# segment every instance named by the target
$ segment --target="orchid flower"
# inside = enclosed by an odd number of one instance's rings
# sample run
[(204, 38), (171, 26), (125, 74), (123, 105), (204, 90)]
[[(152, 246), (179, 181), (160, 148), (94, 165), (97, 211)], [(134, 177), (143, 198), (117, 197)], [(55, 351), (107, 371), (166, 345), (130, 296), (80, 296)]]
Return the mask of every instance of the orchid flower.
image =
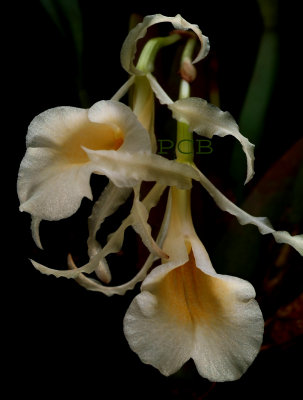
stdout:
[[(102, 281), (109, 282), (111, 277), (106, 261), (95, 236), (104, 219), (113, 213), (126, 199), (134, 188), (143, 181), (157, 181), (157, 184), (176, 185), (184, 188), (190, 186), (191, 168), (184, 168), (175, 162), (167, 160), (153, 153), (153, 118), (148, 117), (146, 95), (150, 97), (150, 89), (141, 79), (144, 75), (154, 88), (157, 82), (149, 72), (158, 49), (179, 39), (178, 35), (158, 40), (145, 52), (138, 65), (141, 69), (135, 68), (133, 64), (136, 48), (136, 43), (145, 33), (148, 27), (159, 22), (170, 22), (178, 29), (191, 29), (196, 32), (201, 42), (201, 49), (196, 59), (198, 62), (207, 52), (207, 40), (196, 25), (190, 24), (179, 15), (175, 17), (167, 17), (156, 15), (148, 17), (132, 31), (126, 39), (121, 51), (121, 62), (125, 69), (134, 74), (113, 97), (110, 101), (100, 101), (87, 110), (71, 107), (57, 107), (46, 111), (37, 116), (30, 124), (27, 137), (27, 150), (20, 167), (18, 178), (18, 193), (20, 201), (20, 210), (29, 212), (32, 216), (32, 229), (33, 237), (37, 245), (42, 248), (39, 233), (39, 224), (42, 219), (56, 220), (68, 217), (77, 211), (83, 197), (92, 198), (89, 180), (91, 173), (104, 174), (110, 179), (110, 183), (95, 205), (89, 221), (88, 253), (91, 259), (98, 253), (98, 257), (87, 266), (89, 271), (95, 271)], [(151, 237), (145, 209), (136, 196), (132, 213), (132, 226), (141, 235), (151, 252), (163, 257), (163, 253)], [(137, 77), (139, 81), (133, 107), (134, 113), (126, 106), (118, 101), (136, 80)], [(139, 122), (142, 120), (148, 131)], [(76, 275), (66, 271), (68, 276)], [(146, 109), (143, 113), (142, 103)]]
[[(172, 111), (172, 115), (177, 121), (177, 142), (183, 140), (191, 147), (193, 132), (206, 137), (233, 135), (240, 142), (247, 159), (247, 183), (254, 174), (253, 145), (239, 131), (238, 125), (229, 113), (222, 111), (199, 98), (191, 98), (189, 81), (195, 77), (193, 63), (205, 57), (209, 49), (208, 40), (196, 25), (190, 24), (180, 16), (167, 17), (158, 14), (147, 17), (129, 33), (121, 49), (121, 64), (131, 76), (111, 100), (97, 102), (88, 110), (71, 107), (57, 107), (38, 115), (30, 125), (27, 137), (27, 150), (19, 170), (18, 191), (21, 204), (20, 209), (28, 212), (33, 216), (32, 228), (34, 240), (41, 247), (38, 230), (41, 219), (56, 220), (70, 216), (77, 210), (83, 197), (92, 198), (89, 180), (91, 173), (102, 174), (109, 178), (109, 183), (94, 206), (89, 221), (88, 253), (91, 259), (86, 264), (78, 268), (70, 255), (67, 270), (56, 270), (32, 261), (35, 268), (44, 274), (74, 279), (86, 289), (103, 293), (107, 295), (123, 294), (142, 281), (141, 292), (133, 300), (124, 318), (124, 332), (130, 346), (144, 362), (153, 365), (166, 376), (176, 372), (189, 358), (193, 359), (200, 374), (211, 381), (237, 380), (252, 363), (260, 348), (263, 332), (263, 320), (261, 311), (255, 299), (255, 291), (250, 283), (240, 278), (217, 274), (212, 265), (206, 250), (196, 234), (191, 215), (190, 202), (191, 180), (197, 181), (208, 191), (220, 209), (234, 215), (242, 225), (251, 224), (257, 226), (261, 234), (272, 234), (277, 242), (290, 244), (303, 256), (303, 235), (292, 236), (287, 232), (274, 230), (267, 218), (251, 216), (228, 199), (194, 166), (193, 152), (180, 153), (176, 150), (177, 160), (171, 161), (155, 154), (154, 117), (154, 96)], [(194, 31), (200, 42), (200, 51), (192, 62), (196, 40), (189, 39), (182, 55), (181, 68), (187, 71), (181, 80), (179, 99), (174, 102), (163, 89), (152, 74), (155, 56), (160, 47), (168, 45), (178, 40), (178, 34), (147, 42), (135, 67), (134, 62), (137, 41), (144, 36), (150, 25), (169, 21), (177, 29)], [(117, 252), (122, 248), (125, 230), (130, 226), (137, 232), (150, 253), (141, 269), (130, 281), (118, 286), (108, 286), (111, 276), (106, 260), (107, 255)], [(96, 234), (105, 219), (114, 213), (132, 192), (134, 197), (131, 210), (118, 229), (110, 234), (103, 249), (96, 239)], [(148, 221), (150, 210), (157, 205), (167, 186), (170, 186), (166, 210), (158, 236), (153, 239)], [(119, 101), (134, 84), (132, 110)], [(143, 181), (155, 181), (154, 185), (144, 198), (140, 199), (140, 186)], [(150, 271), (157, 259), (161, 259), (161, 264)], [(100, 281), (87, 276), (95, 272)]]
[(222, 381), (238, 379), (250, 365), (258, 353), (262, 341), (263, 331), (263, 320), (261, 311), (254, 298), (255, 292), (251, 284), (239, 278), (217, 274), (212, 265), (206, 250), (196, 234), (192, 221), (190, 207), (190, 191), (182, 191), (172, 187), (171, 192), (171, 214), (168, 230), (162, 249), (169, 255), (169, 259), (165, 260), (148, 274), (141, 287), (141, 292), (132, 302), (124, 318), (124, 332), (130, 346), (139, 356), (142, 361), (159, 369), (162, 374), (167, 375), (177, 372), (189, 358), (193, 359), (200, 375), (212, 381)]
[[(137, 353), (142, 362), (153, 365), (164, 375), (169, 375), (178, 371), (186, 361), (192, 358), (200, 375), (214, 382), (234, 380), (240, 378), (254, 360), (259, 351), (263, 337), (264, 324), (261, 310), (255, 300), (255, 291), (250, 283), (240, 278), (217, 274), (212, 265), (206, 250), (196, 234), (191, 215), (190, 200), (190, 190), (186, 191), (171, 187), (165, 218), (168, 225), (162, 249), (169, 257), (165, 259), (147, 275), (141, 286), (141, 293), (134, 298), (124, 318), (124, 333), (132, 350)], [(201, 99), (190, 100), (186, 102), (181, 100), (173, 104), (172, 108), (177, 119), (181, 115), (178, 124), (177, 140), (185, 140), (192, 144), (192, 130), (202, 132), (209, 137), (219, 131), (222, 136), (231, 132), (241, 141), (244, 149), (248, 150), (247, 143), (238, 133), (237, 126), (230, 116), (215, 108), (211, 108)], [(290, 244), (303, 255), (302, 235), (291, 236), (286, 232), (276, 232), (265, 218), (253, 217), (232, 203), (195, 167), (199, 180), (212, 196), (220, 208), (236, 216), (241, 224), (251, 223), (257, 226), (262, 234), (272, 233), (276, 241)], [(193, 151), (181, 154), (176, 151), (179, 162), (193, 164)], [(186, 97), (189, 92), (188, 82), (181, 81), (180, 98)], [(251, 168), (249, 178), (253, 171), (251, 154), (247, 150), (248, 167)], [(184, 109), (177, 110), (176, 104), (186, 105)], [(200, 117), (195, 106), (202, 108)]]

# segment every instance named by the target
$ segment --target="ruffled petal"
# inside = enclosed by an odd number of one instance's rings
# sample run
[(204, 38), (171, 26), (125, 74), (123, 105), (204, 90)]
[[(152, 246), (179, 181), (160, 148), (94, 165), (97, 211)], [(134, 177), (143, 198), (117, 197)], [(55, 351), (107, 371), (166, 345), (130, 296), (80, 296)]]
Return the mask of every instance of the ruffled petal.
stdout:
[[(147, 131), (139, 122), (136, 116), (129, 107), (122, 103), (112, 100), (106, 101), (102, 100), (94, 104), (88, 111), (88, 117), (90, 121), (100, 124), (115, 124), (119, 129), (123, 135), (123, 141), (118, 150), (119, 151), (126, 151), (132, 153), (139, 151), (151, 152), (151, 145), (149, 135)], [(90, 146), (84, 146), (91, 149)]]
[[(189, 358), (193, 358), (200, 374), (211, 381), (222, 381), (238, 379), (252, 362), (259, 350), (262, 339), (263, 329), (263, 319), (260, 309), (254, 299), (255, 293), (253, 287), (247, 282), (237, 278), (219, 275), (208, 265), (210, 261), (202, 244), (198, 247), (194, 239), (192, 245), (195, 256), (199, 251), (198, 259), (206, 262), (206, 271), (212, 271), (211, 275), (203, 271), (204, 265), (196, 265), (195, 258), (192, 252), (186, 257), (163, 264), (151, 271), (142, 284), (141, 292), (132, 302), (126, 314), (124, 321), (124, 332), (130, 346), (139, 356), (142, 361), (152, 365), (157, 368), (165, 375), (169, 375), (177, 371)], [(175, 243), (175, 249), (182, 248), (181, 242), (177, 239)], [(183, 238), (183, 250), (187, 248)], [(173, 253), (168, 253), (174, 258)]]
[[(93, 257), (96, 253), (102, 249), (99, 243), (96, 239), (96, 235), (104, 220), (111, 215), (124, 203), (131, 193), (131, 188), (117, 188), (111, 181), (103, 191), (98, 199), (95, 203), (91, 215), (88, 220), (89, 237), (87, 242), (88, 246), (88, 256)], [(105, 257), (100, 262), (95, 272), (101, 281), (109, 283), (111, 279), (111, 275)]]
[[(62, 277), (75, 279), (84, 273), (90, 274), (95, 271), (104, 260), (107, 255), (118, 252), (121, 248), (123, 243), (125, 230), (134, 223), (133, 216), (129, 215), (115, 232), (109, 235), (108, 240), (104, 248), (99, 250), (95, 255), (91, 257), (90, 261), (86, 264), (76, 269), (76, 266), (72, 262), (69, 268), (73, 270), (59, 270), (47, 267), (33, 260), (30, 260), (35, 268), (40, 272), (47, 275), (53, 275), (58, 278)], [(145, 198), (144, 198), (143, 203), (148, 212), (155, 205), (163, 192), (165, 188), (157, 182)], [(170, 214), (170, 206), (168, 206), (157, 239), (158, 246), (161, 246), (166, 235), (168, 227), (168, 221)], [(152, 254), (152, 258), (148, 260), (148, 265), (154, 261), (157, 257)], [(147, 266), (145, 272), (139, 275), (139, 277), (145, 276), (147, 271)], [(85, 278), (85, 282), (90, 278)]]
[(169, 105), (174, 117), (179, 121), (187, 123), (190, 129), (203, 136), (211, 138), (215, 135), (221, 136), (232, 135), (240, 142), (247, 159), (247, 174), (246, 183), (254, 176), (254, 145), (250, 143), (248, 139), (239, 132), (239, 128), (233, 117), (228, 112), (224, 112), (215, 106), (200, 98), (187, 98), (179, 100), (174, 103)]
[[(87, 110), (71, 107), (59, 107), (48, 110), (35, 117), (29, 127), (27, 138), (27, 151), (21, 163), (18, 178), (17, 188), (21, 205), (19, 210), (29, 212), (38, 219), (56, 220), (68, 217), (77, 211), (83, 197), (93, 198), (89, 182), (91, 173), (96, 171), (83, 147), (89, 148), (91, 152), (100, 149), (106, 152), (112, 149), (113, 152), (126, 151), (130, 154), (140, 151), (151, 152), (151, 146), (148, 132), (144, 129), (130, 109), (125, 105), (116, 101), (100, 101)], [(37, 244), (39, 239), (36, 234)], [(100, 168), (96, 170), (100, 174)]]
[(117, 187), (132, 187), (142, 181), (157, 181), (158, 183), (170, 186), (176, 186), (183, 189), (187, 189), (191, 187), (191, 177), (196, 175), (192, 167), (169, 160), (155, 154), (139, 151), (135, 154), (124, 151), (116, 151), (106, 150), (94, 151), (84, 148), (94, 167), (94, 172), (106, 175)]
[[(139, 187), (135, 187), (134, 190), (135, 195), (132, 209), (131, 214), (133, 220), (132, 225), (133, 228), (141, 238), (143, 243), (149, 250), (153, 254), (161, 258), (168, 258), (167, 254), (161, 249), (153, 238), (151, 234), (151, 227), (148, 223), (149, 211), (145, 206), (139, 199)], [(158, 195), (159, 197), (157, 198), (155, 203), (157, 203), (162, 193), (162, 190)], [(163, 187), (160, 186), (161, 190)]]
[[(176, 324), (176, 315), (169, 310), (172, 308), (178, 313), (181, 304), (178, 291), (182, 282), (175, 281), (175, 286), (168, 288), (169, 292), (165, 296), (165, 283), (163, 284), (166, 275), (188, 259), (186, 248), (183, 240), (180, 238), (175, 241), (174, 245), (175, 251), (169, 255), (172, 260), (155, 268), (148, 274), (143, 283), (141, 288), (142, 292), (135, 297), (127, 311), (124, 320), (124, 333), (131, 349), (138, 354), (142, 362), (152, 365), (161, 371), (166, 376), (178, 371), (181, 367), (190, 357), (189, 349), (191, 348), (192, 338), (192, 331), (191, 327), (181, 324)], [(167, 300), (168, 295), (175, 304), (171, 304)], [(169, 250), (169, 245), (165, 250)]]
[(191, 24), (184, 19), (179, 14), (174, 17), (167, 17), (160, 14), (156, 14), (154, 15), (146, 16), (141, 23), (137, 24), (135, 28), (130, 31), (123, 44), (121, 50), (121, 63), (123, 67), (128, 73), (138, 75), (143, 75), (144, 73), (136, 68), (133, 63), (136, 52), (137, 45), (137, 41), (145, 36), (147, 29), (151, 26), (155, 24), (164, 22), (168, 22), (172, 23), (175, 29), (186, 30), (190, 29), (194, 31), (198, 38), (200, 42), (201, 46), (198, 54), (193, 62), (197, 62), (204, 58), (208, 53), (209, 49), (209, 45), (208, 38), (204, 36), (198, 26), (194, 24)]
[(72, 164), (64, 160), (58, 150), (50, 148), (28, 148), (24, 158), (21, 163), (18, 178), (17, 188), (20, 201), (20, 210), (28, 212), (39, 219), (53, 220), (57, 220), (68, 217), (76, 212), (80, 205), (83, 197), (92, 199), (92, 195), (89, 181), (92, 170), (89, 164), (82, 165)]
[(285, 243), (291, 245), (295, 249), (303, 256), (303, 234), (292, 236), (286, 231), (278, 231), (274, 230), (269, 220), (265, 217), (258, 217), (252, 216), (237, 206), (223, 195), (206, 177), (203, 173), (196, 169), (198, 173), (200, 178), (200, 182), (213, 198), (216, 203), (221, 210), (226, 211), (235, 216), (238, 220), (241, 225), (252, 224), (256, 226), (259, 230), (261, 234), (272, 234), (278, 243)]
[(261, 311), (258, 304), (254, 299), (255, 291), (250, 283), (242, 279), (231, 276), (216, 274), (214, 270), (209, 268), (209, 260), (206, 250), (197, 237), (191, 237), (191, 242), (195, 265), (187, 274), (184, 285), (193, 298), (191, 306), (191, 316), (194, 321), (194, 345), (190, 353), (200, 374), (211, 381), (227, 381), (239, 379), (252, 363), (259, 352), (263, 337), (264, 323)]

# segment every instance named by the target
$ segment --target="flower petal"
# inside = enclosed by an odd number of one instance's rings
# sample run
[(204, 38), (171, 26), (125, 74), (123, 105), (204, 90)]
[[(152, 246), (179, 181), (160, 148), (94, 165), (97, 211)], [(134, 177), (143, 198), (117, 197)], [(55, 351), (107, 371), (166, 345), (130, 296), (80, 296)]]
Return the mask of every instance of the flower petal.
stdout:
[(222, 136), (231, 135), (238, 139), (241, 144), (247, 159), (247, 174), (246, 183), (254, 176), (254, 145), (250, 143), (248, 139), (239, 132), (239, 128), (233, 117), (228, 112), (224, 112), (215, 106), (200, 98), (193, 98), (181, 99), (168, 106), (173, 111), (173, 116), (179, 121), (187, 123), (190, 129), (203, 136), (211, 138), (215, 135)]
[[(136, 116), (129, 107), (122, 103), (112, 100), (106, 101), (102, 100), (94, 104), (88, 111), (88, 117), (90, 121), (100, 124), (115, 124), (122, 131), (124, 136), (122, 145), (119, 147), (118, 151), (126, 151), (131, 153), (135, 153), (138, 151), (142, 151), (151, 152), (151, 145), (149, 135), (145, 128), (140, 124)], [(83, 145), (86, 147), (90, 147)]]
[(33, 239), (38, 248), (43, 249), (40, 238), (39, 232), (39, 228), (41, 220), (41, 219), (34, 216), (32, 216), (31, 225), (31, 230)]
[(120, 101), (120, 100), (127, 92), (134, 83), (135, 81), (135, 76), (131, 76), (121, 87), (112, 97), (111, 100), (116, 101)]
[(169, 307), (173, 307), (177, 314), (180, 304), (178, 294), (172, 287), (168, 294), (175, 303), (174, 305), (170, 304), (164, 294), (165, 290), (160, 293), (166, 275), (188, 259), (187, 251), (185, 246), (184, 241), (175, 240), (175, 251), (172, 253), (168, 252), (173, 260), (157, 267), (148, 274), (143, 283), (141, 288), (142, 292), (135, 297), (126, 313), (124, 320), (124, 333), (131, 349), (138, 354), (142, 362), (152, 365), (161, 371), (166, 376), (178, 371), (181, 367), (190, 357), (188, 350), (191, 346), (192, 340), (192, 330), (184, 325), (174, 323), (176, 316), (169, 312)]
[(257, 302), (254, 300), (255, 291), (250, 282), (231, 276), (216, 274), (215, 272), (209, 273), (209, 268), (201, 259), (201, 253), (203, 258), (208, 258), (207, 252), (198, 238), (192, 237), (191, 243), (196, 265), (192, 271), (192, 277), (187, 276), (187, 289), (195, 299), (196, 305), (192, 299), (191, 316), (195, 319), (194, 344), (191, 355), (200, 374), (211, 381), (226, 381), (239, 379), (251, 364), (259, 352), (262, 341), (264, 324), (262, 314)]
[(75, 279), (78, 284), (88, 290), (102, 293), (108, 296), (111, 296), (115, 294), (120, 295), (124, 295), (128, 290), (132, 290), (138, 282), (142, 281), (155, 260), (155, 256), (151, 255), (150, 254), (145, 263), (136, 276), (126, 283), (116, 286), (104, 286), (99, 282), (93, 279), (86, 276), (82, 273), (79, 272), (79, 270), (73, 261), (69, 254), (68, 262), (68, 266), (72, 272), (76, 273), (76, 277)]
[[(89, 237), (87, 242), (88, 246), (88, 255), (91, 257), (101, 250), (101, 247), (99, 243), (96, 239), (96, 235), (104, 220), (115, 212), (126, 200), (129, 196), (131, 192), (131, 188), (118, 188), (111, 182), (108, 184), (101, 194), (99, 198), (95, 203), (91, 215), (88, 220)], [(103, 258), (95, 272), (100, 279), (104, 282), (109, 283), (111, 279), (111, 276), (105, 258)]]
[[(128, 290), (130, 290), (134, 288), (136, 284), (144, 279), (156, 258), (153, 254), (150, 254), (145, 263), (138, 273), (128, 282), (119, 286), (109, 287), (105, 286), (98, 282), (92, 279), (87, 277), (82, 273), (78, 274), (76, 278), (77, 283), (89, 290), (100, 292), (108, 296), (115, 294), (122, 295)], [(148, 211), (157, 203), (157, 199), (161, 196), (165, 188), (158, 184), (155, 184), (143, 201), (144, 205)], [(170, 215), (171, 205), (169, 200), (168, 202), (166, 210), (156, 242), (157, 242), (158, 246), (162, 246), (165, 237), (166, 237)], [(115, 233), (111, 237), (110, 241), (116, 241), (115, 234), (123, 232), (130, 223), (128, 225), (127, 221), (131, 221), (131, 216), (129, 216)], [(77, 268), (73, 261), (71, 256), (69, 254), (68, 261), (68, 267), (73, 270), (76, 270)], [(108, 254), (112, 251), (111, 247), (107, 245), (104, 249)], [(118, 246), (121, 247), (123, 238)]]
[[(263, 327), (263, 321), (261, 311), (253, 298), (255, 294), (253, 287), (247, 282), (237, 278), (218, 275), (214, 272), (210, 275), (203, 271), (203, 266), (196, 266), (192, 252), (186, 262), (168, 262), (154, 269), (147, 277), (142, 285), (142, 291), (132, 302), (126, 314), (124, 321), (124, 332), (130, 346), (139, 356), (142, 361), (152, 365), (157, 368), (165, 375), (169, 375), (177, 371), (189, 358), (193, 358), (201, 375), (212, 381), (221, 381), (238, 379), (251, 363), (259, 350), (262, 339)], [(194, 252), (202, 250), (193, 242)], [(180, 243), (176, 242), (175, 249), (179, 248)], [(204, 248), (202, 259), (206, 257)], [(183, 238), (183, 249), (186, 244)]]
[(184, 19), (179, 14), (174, 17), (167, 17), (160, 14), (156, 14), (154, 15), (146, 16), (143, 21), (130, 31), (123, 44), (121, 50), (121, 63), (123, 67), (128, 73), (138, 75), (142, 75), (143, 73), (135, 67), (133, 63), (136, 52), (136, 46), (139, 39), (144, 37), (148, 28), (153, 25), (158, 23), (167, 22), (172, 23), (175, 29), (186, 30), (190, 29), (194, 31), (198, 37), (200, 42), (201, 46), (200, 50), (197, 56), (193, 62), (197, 62), (204, 58), (208, 53), (209, 49), (209, 45), (208, 38), (204, 36), (198, 26), (194, 24), (191, 24)]
[(191, 187), (191, 176), (196, 176), (192, 167), (169, 160), (155, 154), (138, 151), (135, 155), (125, 151), (116, 151), (106, 150), (94, 151), (84, 148), (87, 154), (94, 166), (94, 172), (108, 176), (117, 187), (131, 187), (142, 181), (156, 181), (162, 184), (187, 189)]
[(285, 243), (291, 245), (295, 249), (303, 256), (303, 234), (292, 236), (286, 231), (278, 231), (274, 230), (269, 220), (265, 217), (256, 217), (252, 216), (237, 206), (228, 199), (208, 180), (204, 174), (197, 169), (196, 170), (200, 177), (200, 182), (213, 198), (216, 203), (220, 209), (228, 212), (236, 217), (241, 225), (252, 224), (256, 226), (259, 230), (261, 234), (267, 234), (271, 233), (275, 239), (279, 243)]
[(63, 160), (60, 153), (56, 150), (51, 148), (28, 148), (24, 158), (21, 163), (18, 178), (17, 188), (20, 201), (20, 210), (28, 212), (39, 219), (54, 220), (65, 218), (75, 213), (80, 206), (82, 198), (85, 197), (92, 199), (92, 195), (89, 181), (92, 170), (89, 164), (82, 165), (68, 163)]
[[(135, 187), (134, 190), (135, 195), (132, 209), (131, 214), (133, 220), (132, 225), (133, 228), (141, 238), (144, 244), (149, 250), (152, 254), (156, 255), (160, 258), (168, 258), (167, 254), (159, 247), (153, 238), (151, 234), (151, 227), (148, 223), (149, 211), (145, 206), (139, 199), (139, 187)], [(163, 191), (164, 190), (160, 191), (158, 199), (157, 198), (156, 203), (157, 203)], [(160, 189), (164, 189), (163, 185)]]
[(172, 99), (171, 99), (160, 85), (154, 76), (150, 73), (149, 72), (146, 76), (149, 82), (154, 93), (162, 105), (168, 105), (173, 104), (173, 103)]

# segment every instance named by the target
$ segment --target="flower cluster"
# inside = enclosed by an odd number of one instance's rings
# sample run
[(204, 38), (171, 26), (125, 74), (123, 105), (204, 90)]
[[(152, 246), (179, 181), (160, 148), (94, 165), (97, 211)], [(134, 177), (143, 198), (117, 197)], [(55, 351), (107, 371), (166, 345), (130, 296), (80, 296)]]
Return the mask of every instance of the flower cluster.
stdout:
[[(277, 242), (290, 244), (303, 256), (303, 235), (292, 236), (287, 232), (274, 230), (267, 218), (252, 216), (238, 207), (223, 195), (194, 164), (191, 153), (177, 154), (176, 160), (169, 160), (156, 153), (156, 139), (154, 125), (155, 110), (154, 105), (155, 98), (172, 112), (173, 118), (177, 120), (179, 138), (190, 143), (193, 133), (210, 139), (215, 135), (232, 135), (240, 142), (247, 159), (247, 183), (254, 174), (254, 146), (239, 131), (238, 125), (229, 113), (224, 112), (200, 98), (190, 97), (189, 83), (195, 76), (194, 64), (204, 58), (209, 50), (208, 38), (204, 36), (198, 26), (188, 22), (180, 16), (168, 17), (159, 14), (145, 17), (126, 37), (121, 50), (121, 65), (129, 74), (129, 78), (110, 100), (100, 100), (88, 109), (69, 107), (55, 107), (36, 116), (29, 127), (26, 139), (27, 150), (20, 166), (18, 181), (18, 194), (20, 201), (20, 210), (31, 214), (33, 239), (40, 248), (39, 225), (41, 220), (53, 221), (72, 216), (78, 209), (84, 196), (91, 199), (90, 174), (104, 174), (110, 181), (94, 205), (88, 224), (89, 229), (88, 248), (89, 262), (78, 268), (70, 255), (67, 270), (55, 270), (31, 260), (35, 268), (44, 274), (75, 279), (83, 287), (110, 296), (114, 294), (122, 295), (143, 280), (141, 291), (133, 300), (124, 318), (124, 332), (130, 346), (144, 362), (158, 368), (165, 376), (174, 373), (189, 359), (193, 359), (200, 374), (211, 381), (237, 380), (254, 360), (262, 343), (263, 329), (262, 313), (255, 299), (255, 291), (250, 283), (242, 279), (216, 273), (206, 250), (197, 235), (192, 221), (190, 201), (192, 181), (199, 182), (209, 193), (220, 209), (234, 215), (242, 225), (251, 224), (257, 226), (261, 234), (272, 234)], [(118, 252), (123, 244), (125, 229), (130, 226), (137, 232), (150, 253), (141, 269), (130, 281), (118, 286), (110, 286), (111, 274), (106, 258), (109, 254)], [(179, 40), (183, 31), (192, 31), (182, 56), (181, 68), (180, 97), (174, 102), (159, 84), (153, 74), (154, 62), (158, 50)], [(130, 213), (117, 230), (110, 235), (103, 248), (96, 239), (96, 235), (105, 219), (114, 213), (127, 199), (133, 192), (133, 201)], [(152, 39), (146, 43), (136, 64), (134, 64), (138, 40), (144, 37), (149, 27), (162, 22), (170, 22), (176, 30), (168, 37)], [(158, 236), (153, 238), (148, 220), (151, 208), (155, 207), (167, 186), (169, 190), (166, 209)], [(140, 199), (140, 187), (143, 181), (156, 182), (144, 198)], [(121, 102), (122, 97), (132, 88), (132, 103), (130, 107)], [(198, 55), (192, 60), (193, 48), (199, 42)], [(153, 268), (155, 261), (161, 259), (161, 264)], [(94, 272), (99, 280), (89, 277)]]

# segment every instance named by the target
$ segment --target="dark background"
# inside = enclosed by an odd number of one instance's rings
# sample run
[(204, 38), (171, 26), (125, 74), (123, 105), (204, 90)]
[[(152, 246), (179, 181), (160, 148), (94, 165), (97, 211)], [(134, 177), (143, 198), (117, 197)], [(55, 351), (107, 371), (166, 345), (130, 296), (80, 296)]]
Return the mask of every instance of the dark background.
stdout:
[[(5, 366), (11, 397), (16, 393), (43, 398), (48, 394), (57, 396), (83, 394), (88, 398), (116, 399), (129, 396), (135, 399), (165, 398), (170, 399), (218, 399), (228, 395), (234, 398), (267, 397), (281, 399), (286, 395), (294, 400), (300, 387), (300, 363), (302, 359), (302, 332), (298, 327), (302, 309), (297, 299), (302, 290), (302, 260), (295, 250), (276, 244), (272, 238), (259, 235), (256, 228), (239, 226), (233, 219), (218, 209), (201, 187), (195, 187), (193, 210), (196, 228), (210, 255), (217, 272), (229, 273), (248, 279), (254, 284), (264, 317), (268, 321), (263, 350), (240, 381), (213, 385), (198, 375), (192, 362), (187, 363), (179, 373), (168, 378), (164, 377), (154, 368), (143, 364), (129, 348), (122, 330), (123, 317), (138, 288), (122, 297), (115, 296), (110, 298), (85, 290), (72, 281), (40, 275), (27, 259), (32, 258), (52, 267), (64, 266), (67, 253), (71, 251), (80, 265), (85, 259), (88, 217), (92, 206), (85, 198), (79, 212), (71, 218), (57, 223), (42, 222), (41, 235), (45, 250), (38, 250), (31, 240), (29, 215), (18, 213), (18, 201), (15, 186), (19, 165), (25, 151), (25, 138), (28, 125), (34, 116), (46, 109), (60, 105), (88, 107), (100, 99), (109, 99), (128, 78), (119, 61), (120, 48), (127, 33), (130, 13), (142, 15), (161, 13), (170, 17), (179, 13), (187, 20), (198, 25), (210, 40), (211, 50), (209, 57), (198, 66), (201, 77), (194, 89), (196, 95), (209, 99), (210, 83), (219, 89), (221, 109), (230, 111), (238, 122), (252, 76), (261, 38), (265, 30), (264, 21), (256, 1), (206, 1), (175, 3), (155, 1), (150, 4), (144, 2), (119, 3), (83, 0), (75, 3), (74, 18), (67, 17), (59, 1), (50, 1), (58, 13), (55, 22), (41, 1), (17, 2), (4, 9), (3, 20), (9, 21), (4, 30), (3, 83), (6, 89), (4, 98), (3, 137), (9, 142), (3, 146), (3, 158), (8, 151), (9, 165), (5, 160), (3, 167), (5, 188), (9, 187), (8, 203), (3, 210), (9, 221), (5, 225), (4, 270), (10, 273), (3, 280), (4, 295), (3, 308), (8, 320), (3, 329), (8, 338), (2, 344), (8, 355)], [(212, 181), (238, 204), (246, 205), (248, 211), (257, 215), (269, 215), (274, 226), (295, 233), (302, 232), (302, 214), (299, 200), (302, 196), (300, 173), (302, 144), (295, 145), (302, 136), (301, 119), (301, 69), (299, 64), (302, 35), (299, 28), (297, 2), (275, 2), (278, 8), (277, 23), (271, 28), (278, 37), (278, 51), (273, 88), (268, 103), (260, 137), (249, 139), (256, 144), (256, 176), (243, 190), (241, 171), (245, 171), (245, 160), (240, 158), (236, 169), (232, 167), (232, 154), (241, 152), (232, 138), (214, 138), (212, 156), (197, 159), (197, 163)], [(139, 264), (140, 257), (133, 262), (133, 255), (139, 245), (130, 232), (128, 245), (121, 260), (113, 259), (115, 276), (130, 277)], [(297, 313), (287, 315), (280, 328), (276, 312), (288, 304), (295, 304)], [(107, 180), (92, 178), (96, 197)], [(158, 80), (171, 91), (165, 72)], [(123, 271), (115, 267), (121, 263)]]

